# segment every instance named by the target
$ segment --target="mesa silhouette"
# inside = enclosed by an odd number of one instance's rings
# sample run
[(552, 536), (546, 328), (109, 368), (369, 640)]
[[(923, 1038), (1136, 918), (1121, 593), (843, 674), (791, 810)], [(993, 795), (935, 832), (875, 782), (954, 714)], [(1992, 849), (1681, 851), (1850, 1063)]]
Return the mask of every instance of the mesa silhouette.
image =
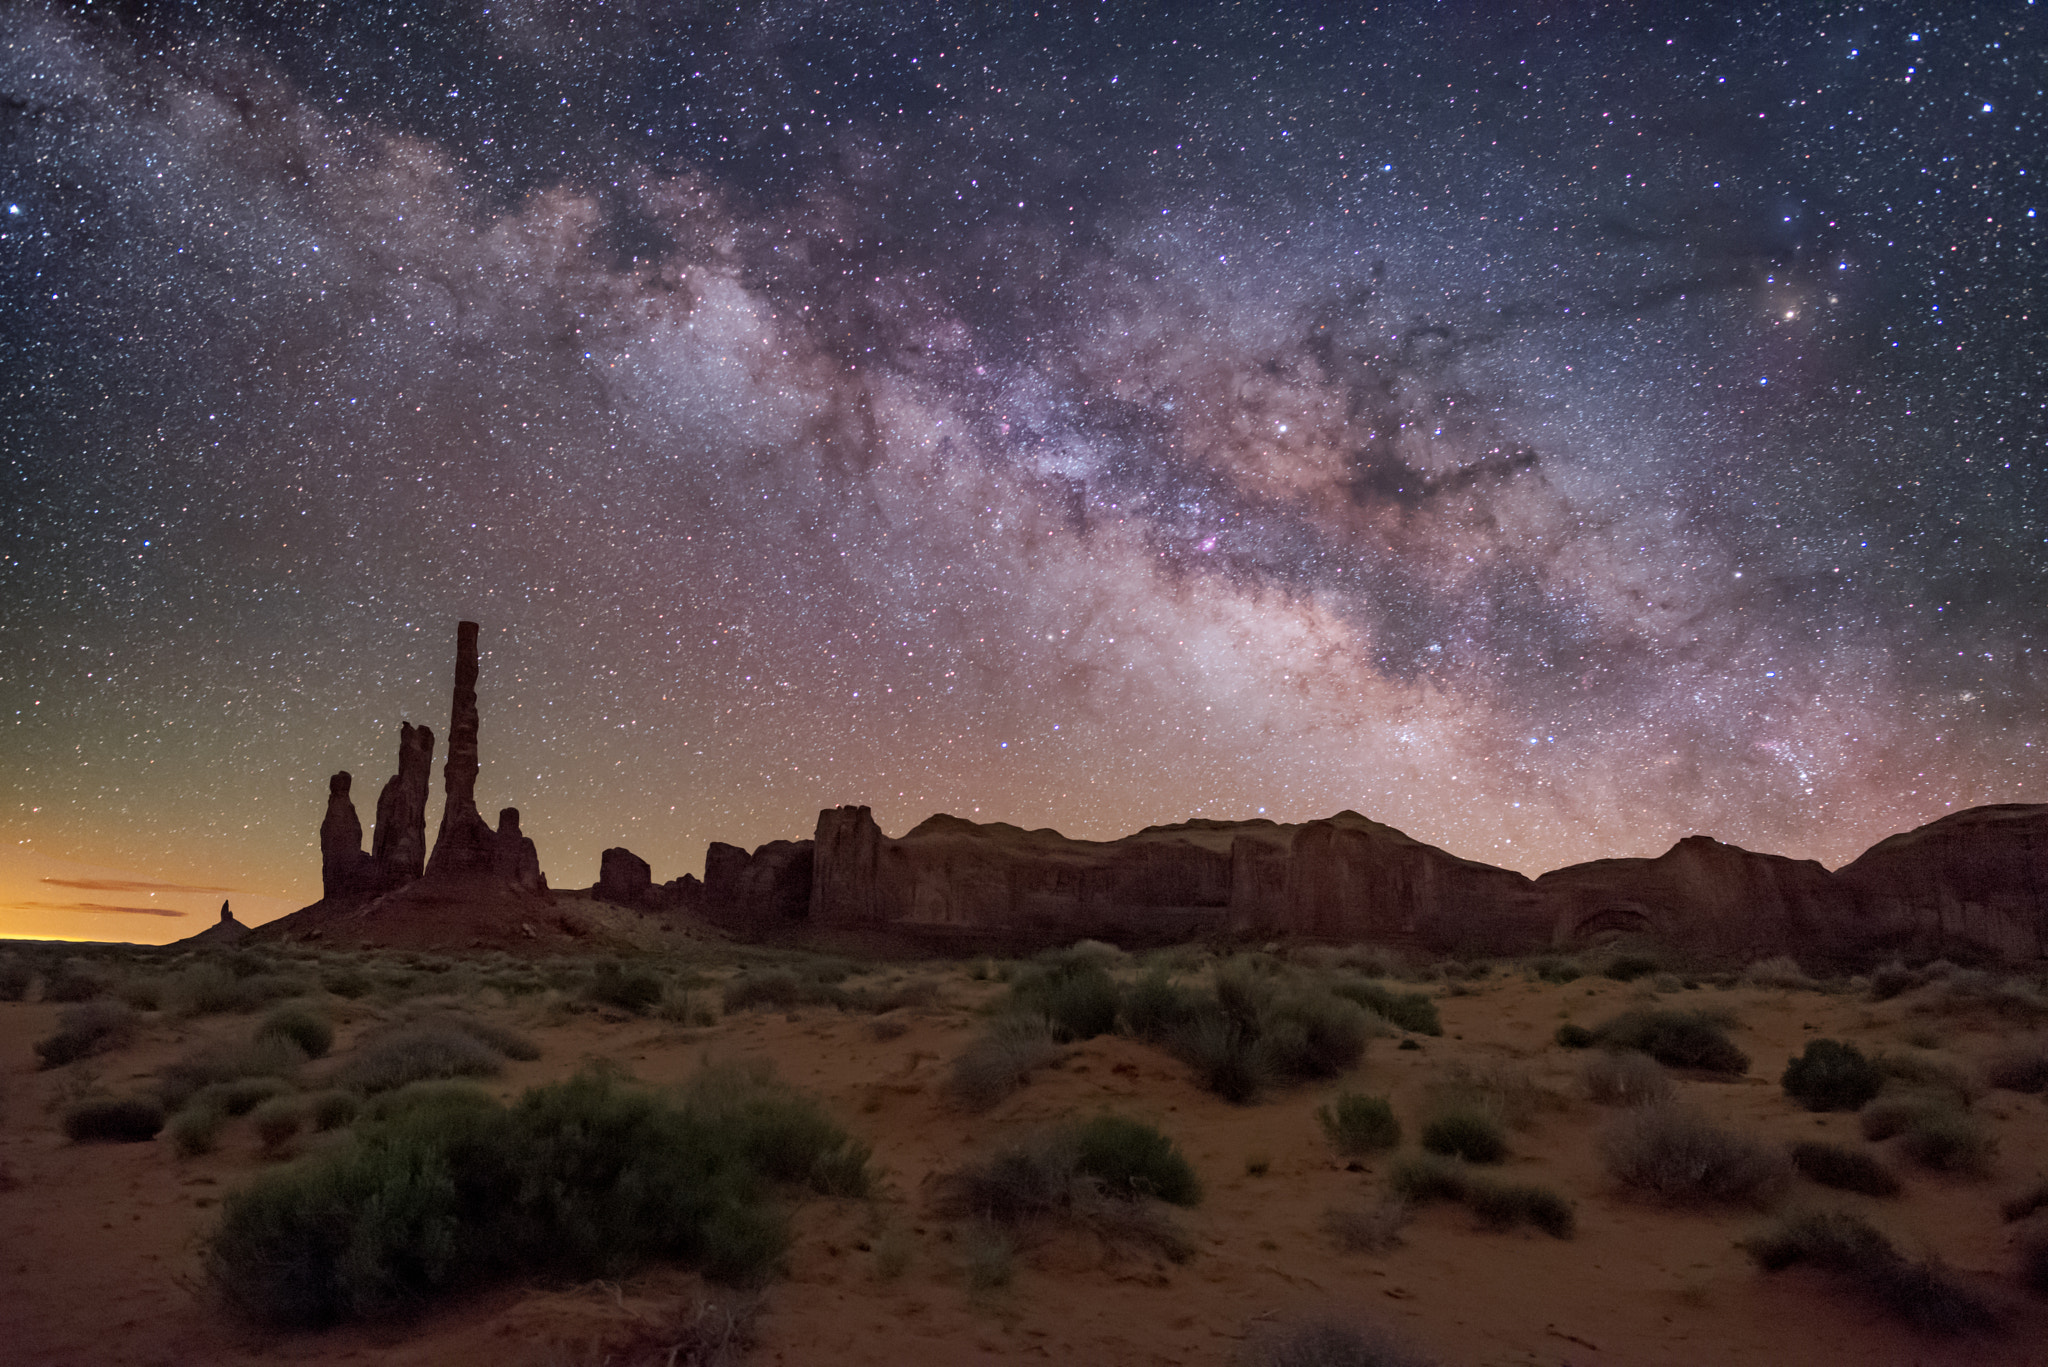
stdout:
[(1601, 859), (1531, 877), (1454, 855), (1350, 810), (1310, 823), (1192, 820), (1102, 842), (937, 814), (898, 838), (885, 837), (865, 805), (821, 810), (811, 839), (774, 841), (750, 851), (718, 841), (708, 846), (704, 875), (655, 884), (649, 864), (621, 846), (603, 851), (598, 881), (571, 904), (551, 891), (515, 808), (505, 807), (495, 830), (478, 813), (477, 623), (460, 623), (443, 819), (430, 858), (423, 835), (433, 736), (425, 726), (401, 725), (399, 769), (380, 795), (374, 849), (365, 853), (346, 771), (333, 776), (321, 831), (323, 898), (254, 932), (262, 939), (425, 947), (569, 948), (606, 934), (586, 909), (602, 903), (663, 921), (707, 921), (740, 938), (869, 937), (941, 953), (1038, 947), (1090, 936), (1129, 947), (1217, 937), (1279, 937), (1379, 944), (1431, 955), (1511, 955), (1568, 947), (1619, 933), (1650, 937), (1701, 960), (1740, 962), (1786, 953), (1809, 965), (1851, 968), (1896, 955), (2014, 961), (2042, 958), (2048, 937), (2048, 803), (1973, 807), (1884, 840), (1839, 870), (1690, 835), (1656, 858)]

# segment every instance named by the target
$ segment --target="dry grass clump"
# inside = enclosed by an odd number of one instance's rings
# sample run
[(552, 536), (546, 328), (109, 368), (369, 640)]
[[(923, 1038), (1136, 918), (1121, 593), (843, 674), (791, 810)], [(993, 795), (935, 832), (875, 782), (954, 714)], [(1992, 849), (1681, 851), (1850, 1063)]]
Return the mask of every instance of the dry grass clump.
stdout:
[(155, 1099), (146, 1097), (99, 1097), (80, 1100), (65, 1109), (61, 1122), (63, 1132), (72, 1142), (144, 1142), (154, 1138), (164, 1127), (166, 1119), (163, 1107)]
[(1388, 1187), (1394, 1198), (1409, 1205), (1449, 1202), (1465, 1205), (1488, 1229), (1507, 1230), (1522, 1224), (1529, 1224), (1558, 1239), (1569, 1239), (1575, 1231), (1575, 1216), (1569, 1202), (1550, 1189), (1522, 1184), (1504, 1183), (1473, 1173), (1464, 1162), (1432, 1153), (1401, 1159), (1389, 1174)]
[(1937, 1171), (1976, 1176), (1988, 1174), (1996, 1148), (1996, 1138), (1988, 1128), (1943, 1096), (1923, 1093), (1883, 1099), (1866, 1107), (1859, 1122), (1864, 1137), (1874, 1142), (1894, 1140), (1899, 1151), (1916, 1164)]
[(228, 1118), (224, 1111), (208, 1106), (198, 1107), (187, 1105), (170, 1119), (166, 1132), (178, 1157), (193, 1157), (212, 1152), (218, 1145), (220, 1134)]
[(90, 1001), (59, 1012), (57, 1031), (33, 1043), (39, 1068), (50, 1069), (121, 1047), (133, 1039), (139, 1020), (137, 1012), (125, 1003), (116, 1001)]
[(294, 1042), (271, 1035), (240, 1044), (208, 1046), (189, 1053), (159, 1070), (157, 1090), (166, 1107), (174, 1111), (181, 1109), (189, 1099), (206, 1088), (248, 1078), (290, 1079), (307, 1061), (305, 1054)]
[(1333, 980), (1328, 986), (1331, 992), (1355, 1003), (1398, 1029), (1412, 1033), (1440, 1037), (1443, 1032), (1438, 1008), (1435, 1001), (1423, 993), (1397, 991), (1381, 983), (1361, 978)]
[(1601, 970), (1602, 976), (1614, 981), (1626, 983), (1659, 973), (1663, 966), (1659, 960), (1651, 956), (1640, 954), (1621, 954), (1611, 959)]
[(1565, 1098), (1537, 1083), (1524, 1065), (1494, 1058), (1476, 1066), (1461, 1060), (1450, 1063), (1432, 1078), (1425, 1091), (1430, 1104), (1438, 1110), (1476, 1110), (1514, 1129), (1527, 1129), (1543, 1111), (1560, 1109), (1568, 1105)]
[(1639, 1106), (1660, 1104), (1671, 1099), (1672, 1087), (1664, 1068), (1648, 1055), (1633, 1051), (1604, 1051), (1586, 1060), (1580, 1072), (1589, 1098), (1601, 1105)]
[(1738, 1075), (1747, 1071), (1751, 1060), (1726, 1036), (1725, 1021), (1707, 1012), (1641, 1008), (1624, 1012), (1591, 1031), (1594, 1041), (1607, 1048), (1638, 1051), (1669, 1067)]
[(1032, 1072), (1055, 1061), (1063, 1052), (1053, 1041), (1049, 1027), (1041, 1019), (1019, 1016), (1000, 1016), (953, 1061), (946, 1083), (947, 1094), (958, 1104), (970, 1110), (986, 1110), (1003, 1100), (1024, 1084)]
[(1531, 962), (1527, 970), (1537, 979), (1546, 983), (1561, 984), (1572, 982), (1584, 975), (1585, 970), (1576, 960), (1559, 957), (1542, 957)]
[(331, 1085), (366, 1095), (393, 1090), (419, 1081), (496, 1076), (508, 1058), (530, 1059), (539, 1056), (538, 1047), (520, 1033), (463, 1014), (446, 1013), (416, 1017), (371, 1033), (329, 1075)]
[(1898, 1178), (1883, 1164), (1862, 1151), (1818, 1141), (1800, 1141), (1791, 1145), (1790, 1156), (1794, 1166), (1801, 1175), (1823, 1186), (1878, 1197), (1896, 1196), (1902, 1188)]
[(1106, 1114), (1082, 1123), (1062, 1126), (1001, 1148), (987, 1158), (942, 1176), (938, 1184), (938, 1209), (950, 1218), (964, 1218), (1011, 1241), (1039, 1221), (1056, 1220), (1082, 1225), (1112, 1244), (1129, 1242), (1150, 1246), (1176, 1262), (1191, 1256), (1193, 1248), (1180, 1228), (1147, 1206), (1152, 1199), (1189, 1207), (1201, 1200), (1201, 1184), (1177, 1147), (1155, 1127), (1129, 1118)]
[(1331, 1102), (1317, 1109), (1316, 1117), (1330, 1144), (1341, 1156), (1356, 1157), (1397, 1147), (1401, 1137), (1400, 1124), (1386, 1098), (1341, 1093)]
[(1431, 1360), (1409, 1349), (1378, 1329), (1341, 1323), (1318, 1321), (1277, 1328), (1265, 1328), (1249, 1339), (1235, 1360), (1235, 1367), (1431, 1367)]
[(1745, 986), (1814, 991), (1821, 991), (1821, 984), (1806, 974), (1796, 960), (1789, 956), (1779, 955), (1752, 963), (1743, 970), (1738, 981)]
[(1832, 1273), (1860, 1295), (1921, 1332), (1938, 1336), (1953, 1336), (1996, 1329), (2001, 1318), (1996, 1308), (1968, 1289), (1936, 1262), (1913, 1262), (1899, 1254), (1888, 1238), (1860, 1217), (1844, 1211), (1810, 1211), (1791, 1215), (1744, 1243), (1749, 1256), (1765, 1271), (1776, 1271), (1802, 1263)]
[(1896, 1082), (1903, 1091), (1925, 1093), (1944, 1097), (1954, 1106), (1966, 1109), (1980, 1097), (1981, 1089), (1977, 1082), (1954, 1066), (1939, 1059), (1912, 1054), (1892, 1054), (1880, 1051), (1872, 1055), (1872, 1061), (1883, 1075), (1888, 1088)]
[(1330, 1208), (1322, 1215), (1321, 1226), (1344, 1252), (1383, 1254), (1401, 1244), (1400, 1232), (1410, 1217), (1409, 1204), (1398, 1198), (1389, 1198), (1372, 1208), (1363, 1210)]
[(2038, 1094), (2048, 1089), (2048, 1039), (2037, 1037), (2008, 1047), (1992, 1057), (1984, 1064), (1983, 1075), (1987, 1086), (2028, 1094)]
[(323, 1058), (333, 1046), (334, 1026), (326, 1016), (303, 1004), (290, 1004), (274, 1010), (258, 1025), (256, 1039), (277, 1038), (289, 1041), (310, 1059)]
[(1464, 1159), (1469, 1162), (1487, 1164), (1504, 1161), (1508, 1151), (1504, 1128), (1494, 1116), (1476, 1108), (1457, 1108), (1440, 1113), (1425, 1124), (1420, 1135), (1421, 1146), (1429, 1153)]
[[(2034, 983), (2021, 978), (1948, 966), (1945, 972), (1927, 978), (1908, 1006), (1913, 1013), (1936, 1016), (1985, 1016), (2011, 1024), (2035, 1026), (2048, 1022), (2048, 1000)], [(1932, 974), (1933, 966), (1923, 971)]]
[(1791, 1163), (1781, 1151), (1717, 1126), (1696, 1110), (1675, 1103), (1638, 1108), (1623, 1115), (1600, 1137), (1601, 1150), (1610, 1174), (1624, 1186), (1649, 1197), (1676, 1205), (1733, 1205), (1768, 1206), (1781, 1195), (1790, 1179)]

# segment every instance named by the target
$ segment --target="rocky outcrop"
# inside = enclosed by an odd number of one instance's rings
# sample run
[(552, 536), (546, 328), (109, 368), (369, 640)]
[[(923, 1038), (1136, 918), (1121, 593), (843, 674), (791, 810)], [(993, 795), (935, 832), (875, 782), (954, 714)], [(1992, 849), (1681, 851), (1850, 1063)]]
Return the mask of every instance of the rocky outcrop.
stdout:
[[(1220, 932), (1394, 944), (1430, 954), (1506, 954), (1570, 946), (1615, 933), (1645, 935), (1705, 959), (1737, 962), (1788, 953), (1813, 966), (1853, 966), (1895, 951), (2029, 959), (2048, 953), (2048, 805), (1974, 808), (1885, 841), (1836, 874), (1816, 863), (1749, 851), (1703, 836), (1687, 837), (1658, 857), (1602, 860), (1553, 871), (1537, 879), (1449, 854), (1352, 811), (1299, 825), (1202, 821), (1154, 827), (1110, 843), (1073, 840), (1055, 832), (936, 815), (898, 839), (885, 838), (865, 806), (821, 811), (813, 842), (777, 842), (753, 853), (714, 844), (707, 858), (707, 897), (722, 919), (738, 928), (783, 926), (799, 914), (819, 928), (894, 929), (933, 939), (984, 937), (1042, 944), (1086, 934), (1125, 943), (1152, 943)], [(799, 913), (793, 893), (807, 858), (808, 900)]]
[(743, 931), (769, 933), (806, 918), (812, 902), (814, 841), (769, 841), (752, 852), (721, 842), (712, 842), (707, 851), (703, 895), (703, 912), (713, 919)]
[(599, 880), (591, 889), (592, 896), (621, 906), (646, 908), (654, 898), (654, 887), (649, 864), (624, 847), (611, 847), (601, 853)]
[(396, 887), (421, 877), (426, 859), (425, 812), (429, 793), (434, 737), (430, 728), (402, 722), (398, 771), (385, 785), (378, 799), (372, 854), (390, 873)]
[(171, 943), (168, 948), (230, 947), (240, 942), (252, 929), (235, 918), (231, 910), (229, 902), (224, 900), (218, 922), (193, 935)]
[(475, 802), (475, 787), (479, 769), (479, 716), (476, 688), (479, 675), (477, 622), (459, 622), (457, 662), (452, 697), (448, 752), (444, 767), (444, 806), (439, 830), (425, 873), (445, 879), (490, 878), (497, 875), (501, 856), (496, 833), (482, 818)]

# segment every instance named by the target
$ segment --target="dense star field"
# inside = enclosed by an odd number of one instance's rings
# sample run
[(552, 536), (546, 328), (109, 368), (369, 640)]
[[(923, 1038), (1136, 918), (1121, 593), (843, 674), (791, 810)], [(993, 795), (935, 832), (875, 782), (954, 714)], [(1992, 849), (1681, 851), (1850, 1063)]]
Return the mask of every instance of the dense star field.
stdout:
[(350, 768), (367, 822), (406, 718), (445, 731), (456, 619), (484, 622), (482, 806), (517, 805), (556, 885), (590, 883), (603, 846), (627, 843), (666, 877), (700, 867), (704, 843), (804, 836), (820, 805), (867, 802), (892, 835), (937, 810), (1100, 838), (1186, 817), (1306, 819), (1350, 807), (1461, 854), (1533, 872), (1577, 859), (1657, 852), (1687, 832), (1840, 864), (1877, 838), (1972, 803), (2043, 799), (2048, 743), (2048, 347), (2043, 344), (2044, 6), (1671, 6), (662, 3), (496, 0), (378, 5), (192, 0), (178, 4), (0, 6), (0, 520), (0, 781), (11, 882), (0, 931), (166, 940), (199, 920), (115, 912), (214, 905), (150, 881), (234, 889), (265, 915), (319, 895), (315, 836), (330, 771)]

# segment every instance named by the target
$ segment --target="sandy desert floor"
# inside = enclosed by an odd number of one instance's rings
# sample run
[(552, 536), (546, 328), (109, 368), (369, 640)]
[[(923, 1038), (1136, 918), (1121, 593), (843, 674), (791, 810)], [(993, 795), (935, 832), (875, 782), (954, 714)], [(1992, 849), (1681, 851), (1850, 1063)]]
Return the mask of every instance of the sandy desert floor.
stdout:
[[(1508, 963), (1473, 982), (1404, 984), (1436, 996), (1444, 1032), (1403, 1050), (1394, 1035), (1376, 1038), (1353, 1074), (1236, 1107), (1194, 1087), (1188, 1069), (1155, 1047), (1114, 1035), (1079, 1043), (993, 1110), (971, 1115), (947, 1100), (943, 1078), (1005, 988), (954, 963), (862, 968), (851, 985), (932, 981), (935, 1000), (878, 1017), (821, 1006), (731, 1013), (700, 1027), (485, 990), (465, 995), (464, 1008), (527, 1032), (544, 1052), (483, 1085), (504, 1096), (608, 1059), (650, 1083), (678, 1082), (708, 1059), (766, 1060), (872, 1146), (881, 1178), (871, 1199), (806, 1199), (784, 1275), (761, 1292), (747, 1363), (989, 1363), (1224, 1364), (1263, 1326), (1328, 1315), (1380, 1325), (1445, 1364), (2015, 1364), (2048, 1362), (2048, 1306), (2019, 1286), (2013, 1225), (2001, 1221), (2000, 1202), (2048, 1174), (2048, 1112), (2041, 1097), (1989, 1089), (1973, 1105), (1999, 1141), (1991, 1173), (1967, 1178), (1919, 1171), (1893, 1157), (1905, 1194), (1885, 1201), (1796, 1183), (1787, 1202), (1859, 1210), (1913, 1256), (1932, 1255), (2010, 1312), (2004, 1333), (1955, 1341), (1921, 1337), (1811, 1270), (1760, 1273), (1737, 1243), (1767, 1221), (1759, 1211), (1670, 1209), (1625, 1195), (1605, 1173), (1595, 1140), (1617, 1112), (1586, 1099), (1583, 1054), (1552, 1042), (1561, 1021), (1593, 1023), (1645, 1001), (1725, 1009), (1753, 1066), (1733, 1081), (1673, 1075), (1678, 1094), (1729, 1126), (1782, 1141), (1819, 1137), (1862, 1148), (1854, 1115), (1806, 1113), (1777, 1086), (1787, 1059), (1818, 1035), (1939, 1061), (1973, 1075), (2016, 1029), (1990, 1016), (1928, 1013), (1914, 994), (1875, 1004), (1865, 993), (1714, 984), (1672, 991), (1593, 976), (1549, 984)], [(198, 1255), (225, 1193), (270, 1163), (246, 1121), (232, 1122), (217, 1152), (179, 1159), (169, 1143), (67, 1143), (57, 1118), (67, 1100), (92, 1089), (143, 1090), (165, 1063), (209, 1041), (247, 1037), (250, 1017), (148, 1015), (136, 1041), (114, 1052), (42, 1072), (31, 1044), (55, 1028), (58, 1004), (0, 1003), (0, 1359), (23, 1364), (585, 1364), (659, 1361), (663, 1331), (677, 1318), (736, 1298), (680, 1269), (659, 1269), (616, 1284), (511, 1286), (469, 1297), (400, 1323), (291, 1334), (252, 1329), (224, 1312), (206, 1288)], [(965, 1269), (967, 1232), (936, 1212), (933, 1177), (1035, 1126), (1108, 1108), (1153, 1122), (1181, 1145), (1207, 1187), (1199, 1207), (1175, 1214), (1198, 1251), (1180, 1264), (1057, 1227), (1023, 1241), (1007, 1285), (975, 1290)], [(1349, 1167), (1331, 1153), (1314, 1112), (1341, 1089), (1389, 1095), (1412, 1140), (1430, 1082), (1455, 1064), (1520, 1068), (1544, 1093), (1529, 1126), (1513, 1131), (1504, 1177), (1554, 1187), (1576, 1206), (1576, 1237), (1483, 1230), (1457, 1205), (1421, 1207), (1386, 1253), (1344, 1253), (1322, 1226), (1327, 1210), (1373, 1206), (1394, 1154)], [(411, 1005), (373, 997), (322, 1000), (339, 1025), (338, 1058), (361, 1032)], [(704, 950), (698, 968), (727, 974)]]

